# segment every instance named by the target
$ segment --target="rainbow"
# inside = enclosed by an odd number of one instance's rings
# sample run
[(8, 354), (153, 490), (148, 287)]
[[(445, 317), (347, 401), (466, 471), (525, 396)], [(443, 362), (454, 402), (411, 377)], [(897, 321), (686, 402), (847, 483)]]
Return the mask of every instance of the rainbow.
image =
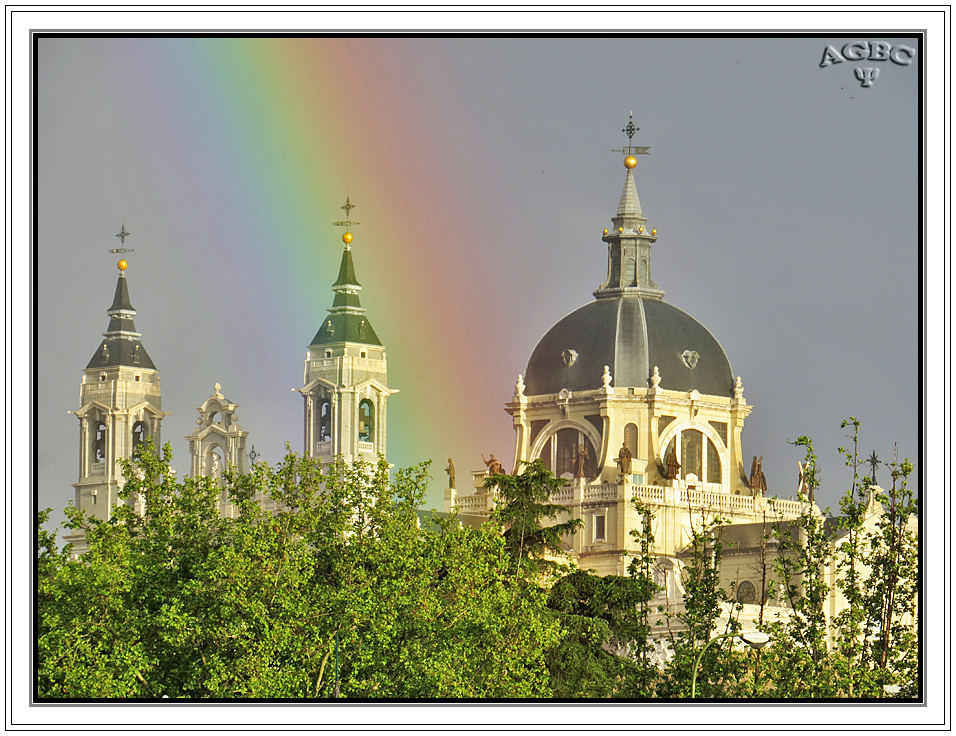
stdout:
[[(186, 129), (193, 185), (211, 192), (207, 207), (220, 209), (217, 221), (228, 223), (209, 244), (212, 258), (241, 260), (244, 278), (272, 308), (290, 317), (276, 325), (272, 341), (295, 347), (290, 352), (299, 357), (331, 304), (331, 289), (341, 252), (340, 232), (331, 226), (347, 193), (357, 205), (354, 249), (363, 305), (389, 352), (389, 384), (402, 391), (389, 405), (389, 460), (402, 467), (425, 459), (434, 459), (431, 505), (438, 506), (446, 457), (455, 457), (460, 486), (470, 483), (467, 472), (481, 466), (479, 454), (493, 451), (507, 463), (514, 435), (501, 407), (510, 397), (510, 384), (490, 379), (497, 356), (493, 332), (509, 322), (478, 289), (462, 289), (462, 283), (493, 283), (494, 274), (469, 234), (474, 219), (487, 216), (453, 194), (461, 169), (451, 154), (458, 143), (432, 119), (438, 111), (415, 81), (400, 77), (398, 70), (415, 55), (417, 41), (409, 39), (209, 38), (121, 39), (126, 57), (161, 95), (161, 102), (154, 101), (156, 135), (175, 136)], [(286, 438), (299, 450), (298, 426)], [(471, 140), (480, 146), (480, 134), (470, 131)]]

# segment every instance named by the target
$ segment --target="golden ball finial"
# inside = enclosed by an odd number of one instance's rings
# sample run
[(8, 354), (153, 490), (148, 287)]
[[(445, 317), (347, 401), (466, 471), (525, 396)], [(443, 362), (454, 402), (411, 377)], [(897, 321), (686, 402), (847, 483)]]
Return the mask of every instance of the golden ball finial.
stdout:
[(624, 166), (628, 169), (633, 169), (637, 166), (637, 161), (636, 157), (632, 155), (628, 155), (624, 160)]
[(351, 243), (353, 239), (353, 235), (349, 232), (348, 231), (343, 234), (342, 239), (345, 244), (349, 244)]
[(121, 259), (117, 262), (117, 266), (121, 272), (126, 270), (128, 266), (128, 262), (124, 259)]
[(608, 230), (606, 227), (603, 231), (603, 234), (606, 235), (608, 234)]
[(643, 233), (643, 226), (639, 226), (639, 233)]
[(656, 228), (654, 229), (652, 229), (651, 234), (654, 236), (656, 236)]
[(619, 233), (623, 233), (624, 229), (623, 227), (619, 227), (618, 230)]

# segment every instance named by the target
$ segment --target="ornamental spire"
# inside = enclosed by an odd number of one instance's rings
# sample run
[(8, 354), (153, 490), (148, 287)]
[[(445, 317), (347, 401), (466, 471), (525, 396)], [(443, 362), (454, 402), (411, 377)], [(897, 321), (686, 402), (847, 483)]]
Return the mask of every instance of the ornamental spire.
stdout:
[(623, 163), (626, 170), (626, 176), (616, 215), (612, 218), (613, 228), (604, 230), (603, 239), (608, 245), (608, 278), (593, 294), (598, 298), (625, 296), (640, 296), (653, 299), (661, 299), (664, 294), (651, 279), (650, 262), (650, 247), (656, 240), (656, 230), (647, 228), (647, 219), (642, 210), (632, 170), (637, 166), (637, 155), (649, 155), (649, 146), (633, 146), (633, 137), (640, 129), (633, 124), (633, 113), (629, 113), (628, 124), (621, 130), (628, 136), (628, 144), (620, 149), (611, 149), (624, 155)]
[[(142, 368), (156, 370), (140, 340), (141, 334), (136, 331), (133, 319), (137, 313), (131, 303), (125, 271), (128, 267), (127, 261), (121, 258), (117, 264), (119, 272), (112, 303), (107, 310), (110, 320), (107, 332), (103, 334), (104, 339), (86, 367), (87, 370), (119, 366)], [(109, 253), (125, 253), (133, 250), (125, 248), (109, 249)], [(123, 226), (121, 242), (129, 235)]]
[(359, 294), (362, 288), (357, 279), (350, 245), (354, 237), (350, 229), (360, 223), (350, 220), (351, 211), (356, 208), (347, 193), (346, 203), (339, 208), (345, 210), (346, 220), (332, 222), (334, 226), (347, 228), (341, 237), (345, 245), (337, 278), (331, 287), (335, 293), (332, 308), (310, 343), (310, 347), (343, 342), (353, 342), (374, 345), (382, 345), (365, 315), (366, 310), (361, 306)]
[[(120, 232), (116, 234), (116, 237), (120, 238), (122, 247), (118, 248), (110, 249), (107, 252), (114, 254), (123, 254), (135, 251), (133, 249), (125, 247), (125, 239), (132, 234), (125, 230), (125, 223), (123, 223)], [(128, 264), (124, 257), (117, 262), (117, 266), (122, 274), (127, 268)]]

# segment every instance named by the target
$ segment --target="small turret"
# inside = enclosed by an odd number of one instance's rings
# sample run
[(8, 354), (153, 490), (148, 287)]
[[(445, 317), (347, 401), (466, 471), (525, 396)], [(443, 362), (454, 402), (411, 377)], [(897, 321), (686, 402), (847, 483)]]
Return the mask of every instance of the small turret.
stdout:
[(656, 229), (647, 228), (647, 219), (643, 214), (633, 174), (637, 161), (636, 155), (647, 155), (650, 147), (631, 146), (632, 135), (640, 129), (634, 127), (632, 114), (629, 123), (622, 131), (628, 135), (629, 145), (615, 151), (625, 155), (623, 162), (627, 172), (616, 216), (612, 217), (612, 228), (604, 230), (602, 240), (608, 244), (608, 264), (607, 279), (594, 294), (597, 299), (625, 296), (639, 296), (660, 301), (665, 294), (651, 278), (651, 246), (656, 240)]

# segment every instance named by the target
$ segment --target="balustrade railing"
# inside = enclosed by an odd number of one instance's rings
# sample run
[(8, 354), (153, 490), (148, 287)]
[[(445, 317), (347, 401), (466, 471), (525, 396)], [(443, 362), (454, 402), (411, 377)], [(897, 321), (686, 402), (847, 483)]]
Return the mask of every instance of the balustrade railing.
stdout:
[(635, 490), (634, 495), (641, 500), (656, 503), (663, 504), (665, 500), (665, 490), (663, 487), (650, 485), (638, 485)]
[(489, 500), (486, 494), (479, 495), (459, 497), (455, 499), (455, 507), (459, 513), (487, 513)]
[[(685, 507), (715, 509), (742, 515), (757, 515), (765, 509), (773, 514), (788, 518), (796, 517), (802, 512), (804, 505), (798, 501), (727, 494), (718, 492), (691, 490), (684, 488), (667, 488), (660, 486), (644, 484), (630, 487), (634, 497), (641, 501), (657, 505), (672, 503)], [(580, 497), (583, 502), (618, 501), (620, 485), (611, 483), (586, 486), (582, 489)], [(454, 504), (463, 513), (478, 511), (486, 513), (489, 507), (486, 493), (470, 496), (459, 496)], [(551, 503), (570, 506), (574, 503), (579, 486), (569, 485), (561, 488), (551, 495)]]
[(619, 486), (616, 484), (601, 484), (599, 485), (593, 485), (585, 487), (583, 498), (586, 501), (612, 501), (617, 499)]
[(574, 486), (565, 486), (551, 495), (551, 502), (555, 504), (566, 505), (573, 503), (574, 497)]
[(768, 498), (766, 501), (769, 508), (782, 515), (795, 517), (800, 515), (803, 511), (805, 505), (803, 502), (781, 499)]

